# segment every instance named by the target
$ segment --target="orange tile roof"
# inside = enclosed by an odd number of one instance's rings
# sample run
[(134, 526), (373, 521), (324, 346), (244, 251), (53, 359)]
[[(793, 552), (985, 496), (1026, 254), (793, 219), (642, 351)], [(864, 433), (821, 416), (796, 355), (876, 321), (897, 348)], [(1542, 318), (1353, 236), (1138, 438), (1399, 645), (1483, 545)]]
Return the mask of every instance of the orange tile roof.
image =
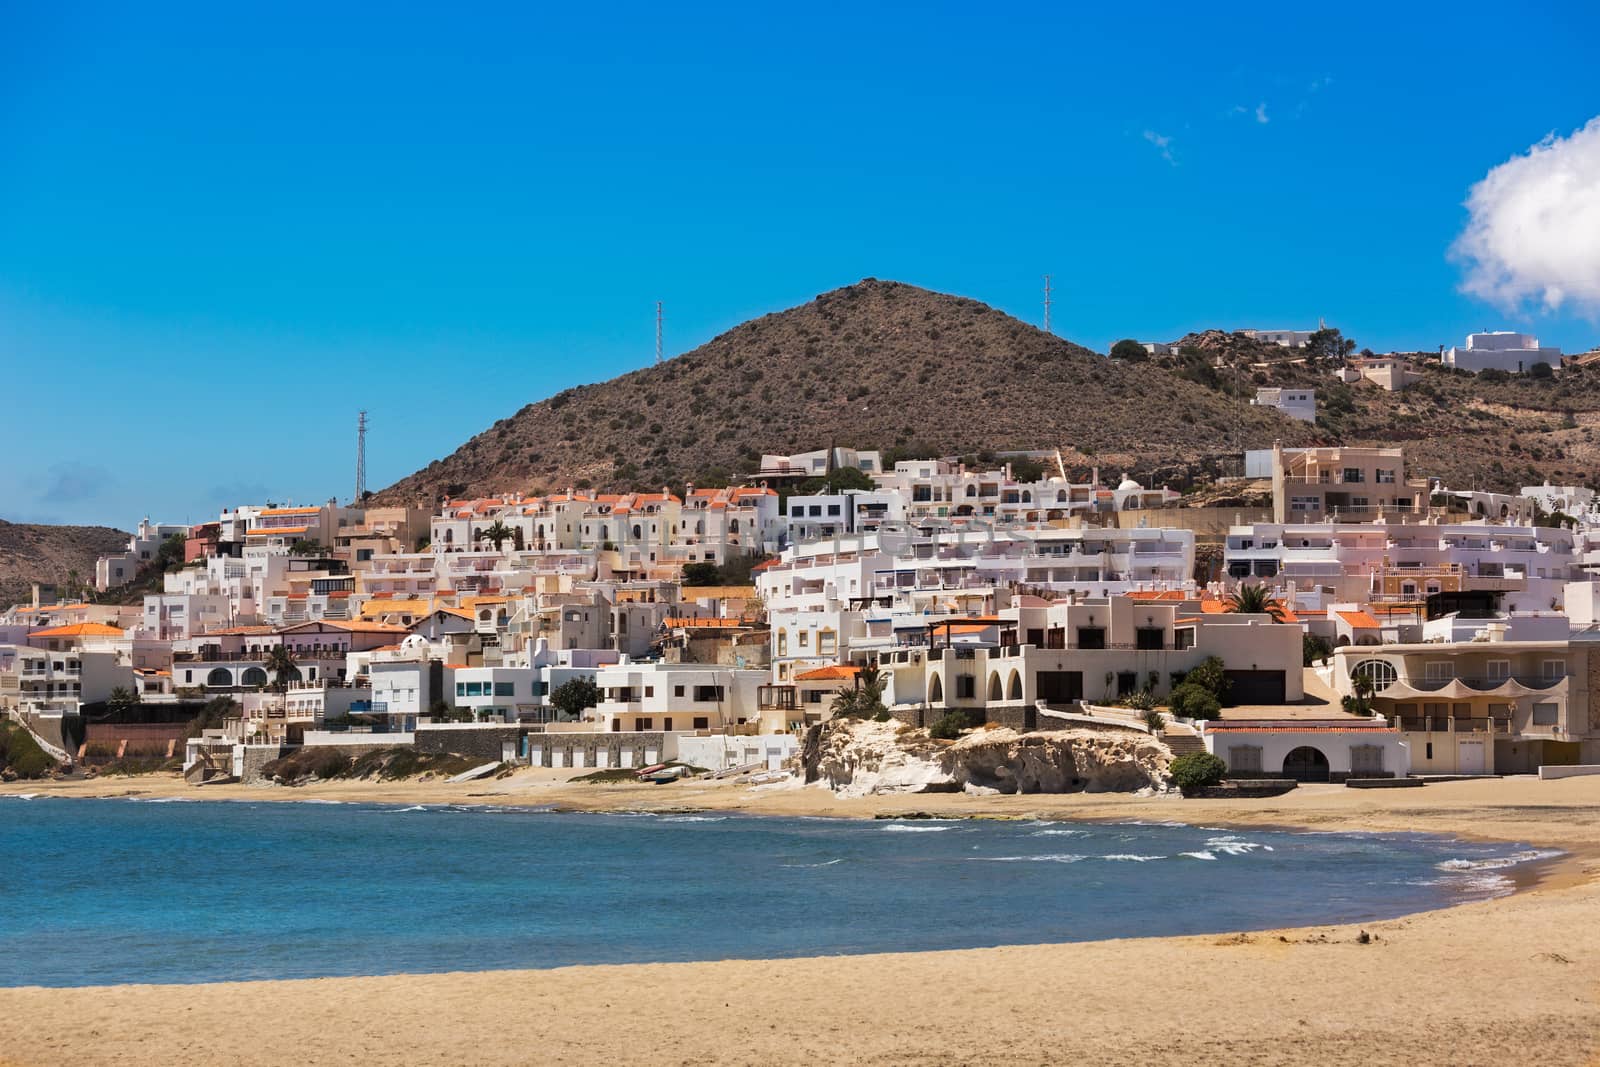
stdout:
[(34, 631), (28, 637), (102, 637), (122, 636), (124, 631), (117, 627), (100, 623), (87, 622)]
[(1354, 628), (1380, 628), (1381, 624), (1365, 611), (1338, 611), (1339, 617)]
[(664, 621), (666, 626), (691, 629), (696, 628), (714, 629), (727, 628), (734, 628), (746, 625), (743, 621), (738, 619), (715, 618), (668, 617)]
[(852, 665), (831, 665), (799, 673), (794, 676), (797, 681), (841, 680), (853, 678), (859, 673), (860, 668)]
[(1203, 614), (1216, 614), (1227, 613), (1227, 605), (1222, 601), (1218, 600), (1204, 599), (1201, 603), (1201, 610)]
[(306, 515), (319, 513), (320, 508), (313, 506), (308, 507), (265, 509), (257, 514), (263, 516)]
[(247, 530), (247, 537), (270, 536), (279, 536), (304, 533), (310, 530), (310, 526), (296, 526), (294, 527), (259, 528)]
[(1167, 591), (1135, 591), (1128, 594), (1130, 599), (1144, 601), (1185, 601), (1193, 599), (1192, 594), (1179, 590), (1169, 590)]

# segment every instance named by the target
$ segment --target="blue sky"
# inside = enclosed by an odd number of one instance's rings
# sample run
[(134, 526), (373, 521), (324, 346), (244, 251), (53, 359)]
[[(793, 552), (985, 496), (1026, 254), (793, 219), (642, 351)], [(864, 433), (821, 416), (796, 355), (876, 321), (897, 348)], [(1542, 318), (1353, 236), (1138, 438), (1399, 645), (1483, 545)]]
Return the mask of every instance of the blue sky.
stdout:
[(386, 486), (531, 400), (650, 361), (655, 300), (666, 301), (668, 352), (683, 352), (741, 321), (871, 275), (970, 295), (1037, 323), (1042, 273), (1056, 276), (1055, 331), (1102, 350), (1120, 336), (1171, 339), (1192, 328), (1334, 324), (1366, 346), (1433, 348), (1481, 327), (1527, 328), (1570, 351), (1600, 343), (1593, 305), (1500, 309), (1462, 291), (1463, 267), (1449, 258), (1473, 183), (1552, 132), (1564, 138), (1600, 113), (1593, 63), (1600, 14), (1595, 5), (1323, 8), (1102, 5), (1088, 13), (1047, 5), (745, 5), (677, 11), (660, 5), (476, 6), (460, 12), (433, 5), (338, 13), (323, 5), (91, 5), (60, 1), (0, 9), (0, 370), (12, 388), (0, 516), (15, 521), (200, 521), (225, 504), (351, 494), (356, 410), (369, 409), (368, 485)]

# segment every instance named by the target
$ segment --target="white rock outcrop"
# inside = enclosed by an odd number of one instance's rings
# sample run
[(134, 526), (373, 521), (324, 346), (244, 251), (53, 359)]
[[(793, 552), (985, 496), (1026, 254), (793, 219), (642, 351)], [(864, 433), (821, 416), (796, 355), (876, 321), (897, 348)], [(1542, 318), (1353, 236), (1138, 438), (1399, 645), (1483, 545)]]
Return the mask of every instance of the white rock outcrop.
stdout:
[(976, 729), (954, 742), (931, 740), (926, 731), (894, 722), (882, 723), (835, 719), (810, 729), (798, 758), (806, 781), (822, 783), (841, 795), (959, 791), (1012, 793), (1133, 791), (1168, 788), (1171, 751), (1157, 739), (1136, 731), (1079, 729), (1023, 733), (1004, 727)]

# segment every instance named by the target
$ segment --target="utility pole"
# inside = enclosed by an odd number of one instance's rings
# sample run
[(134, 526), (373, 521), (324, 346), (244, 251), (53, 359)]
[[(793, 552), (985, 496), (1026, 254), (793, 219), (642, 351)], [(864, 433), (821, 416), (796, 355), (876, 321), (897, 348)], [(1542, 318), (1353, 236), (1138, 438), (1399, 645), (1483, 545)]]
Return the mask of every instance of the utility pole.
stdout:
[(659, 365), (663, 360), (663, 335), (662, 331), (663, 325), (663, 305), (662, 301), (656, 301), (655, 362)]
[(356, 464), (354, 506), (360, 506), (366, 492), (365, 469), (365, 441), (368, 425), (367, 412), (363, 410), (358, 413), (358, 442)]
[(1044, 278), (1044, 321), (1043, 328), (1046, 333), (1052, 333), (1051, 319), (1052, 293), (1052, 277), (1049, 273)]

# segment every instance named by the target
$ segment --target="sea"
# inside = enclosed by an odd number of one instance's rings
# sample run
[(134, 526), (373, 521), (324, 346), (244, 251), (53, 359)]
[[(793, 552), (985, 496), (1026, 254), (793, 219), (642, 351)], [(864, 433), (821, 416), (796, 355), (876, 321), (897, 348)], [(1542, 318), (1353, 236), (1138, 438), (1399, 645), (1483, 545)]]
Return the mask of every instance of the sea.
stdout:
[(1437, 836), (1220, 829), (1171, 823), (781, 818), (723, 814), (570, 813), (499, 806), (37, 798), (0, 799), (0, 985), (78, 986), (123, 983), (180, 983), (910, 951), (1232, 931), (1373, 920), (1508, 893), (1515, 867), (1557, 855), (1528, 845), (1466, 842)]

